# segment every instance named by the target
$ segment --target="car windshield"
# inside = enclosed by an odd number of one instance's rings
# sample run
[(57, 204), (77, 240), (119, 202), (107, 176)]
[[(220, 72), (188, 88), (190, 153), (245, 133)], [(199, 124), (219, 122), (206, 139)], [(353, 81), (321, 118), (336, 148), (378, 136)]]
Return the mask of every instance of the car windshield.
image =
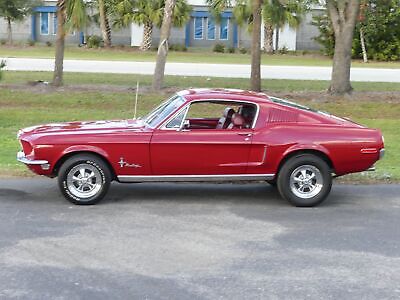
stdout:
[(178, 95), (174, 95), (174, 96), (164, 102), (148, 114), (144, 119), (144, 121), (147, 125), (151, 127), (155, 127), (167, 117), (174, 111), (184, 103), (184, 99), (180, 96)]

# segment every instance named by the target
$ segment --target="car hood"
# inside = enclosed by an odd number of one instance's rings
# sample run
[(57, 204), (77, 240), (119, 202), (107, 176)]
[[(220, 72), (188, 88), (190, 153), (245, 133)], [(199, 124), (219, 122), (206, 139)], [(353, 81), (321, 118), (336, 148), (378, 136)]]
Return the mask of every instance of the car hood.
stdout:
[(60, 123), (53, 123), (35, 126), (30, 127), (20, 130), (19, 135), (26, 134), (33, 134), (52, 133), (65, 132), (88, 131), (98, 130), (105, 131), (103, 130), (134, 129), (140, 129), (144, 127), (144, 122), (141, 120), (122, 120), (100, 121), (79, 121)]

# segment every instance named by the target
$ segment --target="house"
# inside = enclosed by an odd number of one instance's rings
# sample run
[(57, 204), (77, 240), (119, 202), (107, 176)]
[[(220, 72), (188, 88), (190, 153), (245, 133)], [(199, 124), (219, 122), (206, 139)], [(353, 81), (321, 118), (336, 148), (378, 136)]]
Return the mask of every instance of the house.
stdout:
[[(229, 9), (222, 13), (220, 21), (217, 23), (212, 16), (207, 5), (205, 0), (187, 0), (193, 9), (189, 20), (185, 26), (181, 28), (174, 27), (171, 31), (170, 44), (181, 44), (190, 47), (211, 47), (217, 43), (223, 44), (228, 47), (239, 47), (250, 48), (251, 40), (251, 35), (246, 26), (240, 27), (235, 21), (231, 10)], [(19, 23), (13, 24), (13, 34), (14, 40), (26, 41), (30, 39), (42, 43), (55, 41), (57, 28), (56, 5), (57, 1), (51, 0), (45, 0), (42, 6), (36, 7), (31, 17)], [(311, 24), (312, 14), (321, 14), (323, 11), (321, 7), (315, 7), (312, 11), (305, 16), (305, 19), (298, 28), (290, 28), (286, 26), (281, 29), (279, 33), (279, 49), (284, 47), (290, 50), (315, 50), (321, 47), (312, 39), (319, 34), (318, 28)], [(136, 24), (131, 24), (130, 28), (125, 28), (118, 30), (113, 29), (112, 34), (112, 41), (114, 45), (123, 45), (140, 46), (143, 34), (143, 27)], [(102, 35), (99, 26), (95, 24), (90, 24), (83, 32), (73, 32), (69, 34), (66, 39), (66, 43), (73, 44), (83, 44), (87, 36), (92, 35)], [(7, 35), (5, 22), (2, 18), (0, 21), (0, 39), (5, 39)], [(159, 41), (160, 30), (156, 28), (153, 31), (153, 45), (157, 45)], [(261, 44), (263, 46), (263, 34)]]

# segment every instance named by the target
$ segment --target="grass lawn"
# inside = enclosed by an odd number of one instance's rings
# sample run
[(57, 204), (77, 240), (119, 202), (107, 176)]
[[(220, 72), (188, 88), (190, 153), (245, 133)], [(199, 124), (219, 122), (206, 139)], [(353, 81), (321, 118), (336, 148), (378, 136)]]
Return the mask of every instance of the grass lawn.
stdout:
[[(67, 46), (65, 53), (65, 59), (72, 59), (101, 60), (143, 61), (155, 61), (156, 53), (155, 51), (142, 52), (130, 47), (107, 49), (92, 49), (82, 48), (75, 46)], [(215, 63), (228, 64), (250, 64), (250, 54), (244, 54), (236, 53), (232, 54), (226, 53), (215, 53), (208, 49), (190, 49), (186, 52), (178, 52), (170, 51), (168, 58), (169, 62)], [(313, 54), (299, 55), (290, 54), (262, 55), (262, 64), (267, 65), (307, 66), (330, 66), (332, 62), (330, 58), (315, 53)], [(4, 46), (0, 46), (0, 57), (50, 58), (54, 58), (54, 47), (50, 47), (39, 45), (31, 47), (27, 46), (18, 46), (12, 47)], [(366, 64), (359, 60), (353, 60), (353, 67), (386, 68), (400, 68), (400, 62), (380, 62), (374, 61)]]
[[(119, 89), (118, 85), (126, 86), (131, 85), (139, 78), (143, 85), (150, 83), (150, 76), (103, 75), (87, 74), (67, 74), (65, 79), (67, 86), (58, 90), (32, 88), (32, 90), (4, 86), (11, 83), (23, 83), (36, 79), (49, 79), (52, 74), (43, 72), (7, 72), (4, 81), (0, 86), (0, 176), (30, 174), (24, 166), (15, 161), (15, 155), (19, 148), (15, 134), (21, 128), (42, 123), (81, 120), (113, 119), (130, 118), (133, 114), (133, 107), (134, 91), (126, 89)], [(282, 93), (288, 92), (289, 97), (303, 104), (339, 115), (349, 117), (356, 121), (371, 127), (381, 129), (385, 137), (387, 154), (384, 159), (377, 164), (377, 171), (351, 177), (351, 180), (386, 181), (400, 181), (400, 152), (400, 136), (397, 131), (400, 126), (400, 101), (387, 101), (359, 100), (355, 102), (350, 100), (338, 99), (334, 102), (315, 102), (311, 100), (302, 100), (303, 91), (315, 91), (322, 90), (327, 86), (327, 82), (310, 82), (283, 80), (265, 80), (262, 85), (270, 90)], [(247, 88), (248, 80), (242, 79), (222, 79), (207, 81), (203, 78), (186, 78), (167, 76), (167, 83), (171, 88), (161, 93), (142, 93), (139, 98), (138, 115), (143, 115), (162, 100), (175, 90), (190, 86), (189, 82), (194, 86), (223, 86), (241, 88)], [(396, 87), (377, 84), (374, 89), (386, 90)], [(73, 84), (87, 85), (90, 89), (84, 90), (74, 89)], [(360, 83), (359, 88), (368, 91), (370, 87), (370, 83), (364, 85)], [(109, 89), (104, 89), (104, 84), (108, 85)]]

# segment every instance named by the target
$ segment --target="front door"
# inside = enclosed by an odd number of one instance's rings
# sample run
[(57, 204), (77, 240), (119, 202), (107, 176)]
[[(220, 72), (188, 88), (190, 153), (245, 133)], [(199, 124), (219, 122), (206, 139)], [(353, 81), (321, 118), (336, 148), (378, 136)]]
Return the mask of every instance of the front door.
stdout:
[(245, 174), (246, 172), (251, 145), (253, 129), (194, 129), (172, 130), (158, 129), (153, 134), (150, 146), (151, 164), (153, 175), (216, 175)]

